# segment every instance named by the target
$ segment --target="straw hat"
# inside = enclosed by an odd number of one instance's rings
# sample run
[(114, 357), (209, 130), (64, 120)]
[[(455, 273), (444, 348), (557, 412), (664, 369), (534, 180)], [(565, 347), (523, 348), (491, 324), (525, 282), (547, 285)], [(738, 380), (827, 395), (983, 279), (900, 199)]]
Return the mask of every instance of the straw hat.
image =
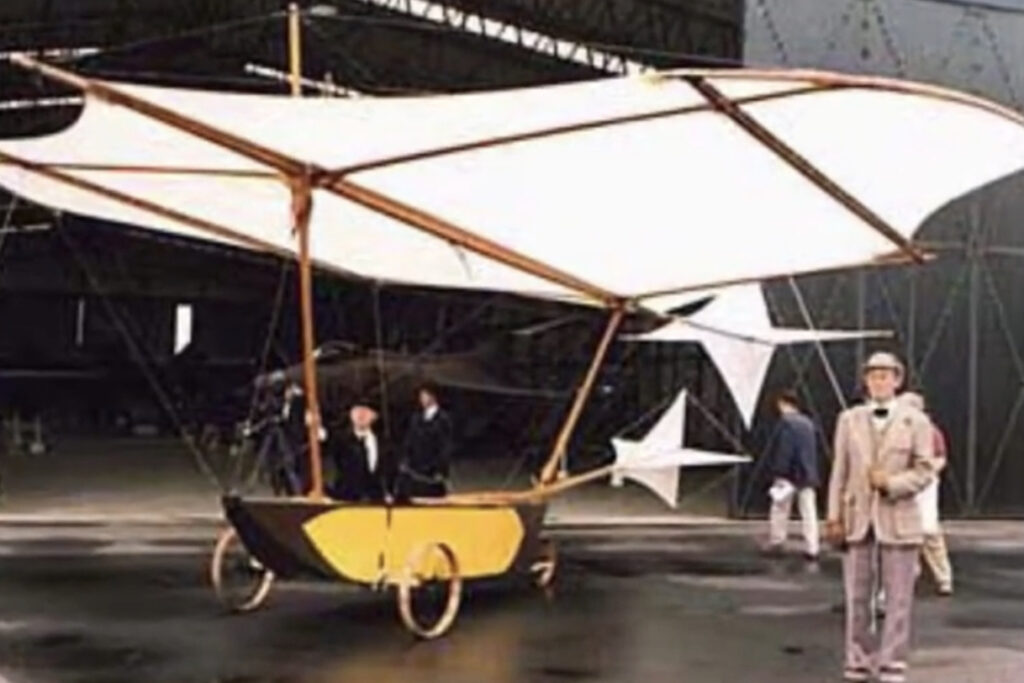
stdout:
[(871, 355), (864, 364), (862, 369), (864, 373), (874, 370), (885, 369), (894, 371), (898, 376), (902, 377), (905, 370), (903, 364), (896, 355), (888, 352), (876, 352)]

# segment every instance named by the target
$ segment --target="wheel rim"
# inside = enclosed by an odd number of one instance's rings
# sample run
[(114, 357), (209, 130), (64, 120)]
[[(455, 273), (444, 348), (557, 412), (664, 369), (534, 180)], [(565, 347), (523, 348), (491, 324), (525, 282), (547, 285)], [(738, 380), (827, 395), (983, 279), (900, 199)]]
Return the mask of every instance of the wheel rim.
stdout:
[(552, 584), (556, 575), (557, 567), (557, 548), (553, 541), (548, 540), (543, 542), (538, 559), (531, 567), (534, 577), (534, 584), (541, 588), (547, 588)]
[[(453, 625), (457, 616), (461, 601), (462, 589), (462, 579), (457, 559), (450, 547), (441, 543), (428, 543), (419, 547), (409, 555), (401, 578), (398, 584), (398, 606), (401, 619), (406, 628), (418, 637), (425, 639), (433, 639), (444, 635)], [(420, 615), (414, 601), (416, 595), (431, 590), (447, 583), (447, 596), (440, 614), (429, 623)], [(421, 575), (422, 568), (430, 561), (440, 560), (443, 566), (439, 578)], [(434, 574), (438, 574), (436, 563)]]
[(247, 551), (233, 528), (227, 528), (219, 537), (215, 546), (210, 568), (211, 582), (219, 600), (230, 610), (236, 612), (248, 612), (260, 607), (268, 596), (274, 580), (273, 573), (260, 565)]

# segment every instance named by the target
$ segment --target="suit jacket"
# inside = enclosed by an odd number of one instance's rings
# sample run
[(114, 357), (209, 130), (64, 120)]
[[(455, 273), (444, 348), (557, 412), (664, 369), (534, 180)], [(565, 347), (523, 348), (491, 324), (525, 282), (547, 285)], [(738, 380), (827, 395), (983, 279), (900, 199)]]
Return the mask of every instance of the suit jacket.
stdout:
[[(878, 542), (888, 545), (920, 545), (923, 541), (922, 519), (914, 497), (936, 477), (937, 462), (934, 456), (934, 437), (932, 423), (924, 413), (894, 400), (888, 424), (880, 430), (873, 425), (872, 407), (865, 405), (857, 406), (841, 413), (836, 427), (834, 459), (829, 488), (828, 520), (842, 522), (847, 541), (853, 543), (864, 541), (872, 527)], [(876, 463), (888, 474), (888, 486), (885, 492), (874, 490), (870, 483), (869, 472)]]
[(439, 408), (433, 419), (427, 420), (422, 411), (417, 411), (413, 417), (406, 433), (403, 448), (403, 466), (420, 476), (431, 479), (446, 480), (449, 475), (450, 465), (454, 449), (453, 425), (447, 412)]
[(326, 449), (334, 465), (335, 478), (330, 490), (332, 497), (347, 501), (365, 501), (378, 502), (383, 500), (393, 492), (394, 469), (379, 436), (377, 438), (377, 456), (376, 467), (372, 472), (369, 468), (366, 445), (354, 432), (350, 425), (331, 431)]
[(813, 422), (803, 414), (782, 415), (779, 424), (779, 433), (772, 465), (772, 472), (775, 477), (788, 480), (798, 489), (818, 487), (820, 483), (818, 470), (817, 445), (816, 431)]

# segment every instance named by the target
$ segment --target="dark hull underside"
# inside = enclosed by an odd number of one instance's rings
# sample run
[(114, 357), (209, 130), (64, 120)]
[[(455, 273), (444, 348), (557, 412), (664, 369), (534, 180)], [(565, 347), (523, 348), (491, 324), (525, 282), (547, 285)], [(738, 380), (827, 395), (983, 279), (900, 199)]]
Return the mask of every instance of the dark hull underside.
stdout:
[[(386, 506), (300, 499), (266, 498), (244, 498), (228, 496), (223, 499), (224, 514), (250, 553), (280, 578), (311, 578), (360, 581), (340, 572), (309, 532), (309, 524), (318, 518), (344, 510), (372, 513), (383, 511), (387, 525), (401, 511), (416, 510), (427, 517), (434, 514), (465, 516), (468, 524), (475, 524), (474, 511), (508, 511), (516, 516), (521, 527), (521, 536), (509, 542), (515, 545), (513, 559), (507, 571), (527, 573), (542, 553), (540, 536), (546, 510), (545, 504), (527, 504), (512, 506), (480, 506), (406, 505)], [(378, 553), (382, 542), (378, 534), (362, 533), (343, 538), (330, 538), (331, 544), (348, 544), (347, 548), (364, 549), (368, 553)], [(424, 541), (444, 541), (443, 532), (433, 535), (428, 524), (424, 533)], [(492, 530), (483, 528), (478, 533), (489, 534)]]

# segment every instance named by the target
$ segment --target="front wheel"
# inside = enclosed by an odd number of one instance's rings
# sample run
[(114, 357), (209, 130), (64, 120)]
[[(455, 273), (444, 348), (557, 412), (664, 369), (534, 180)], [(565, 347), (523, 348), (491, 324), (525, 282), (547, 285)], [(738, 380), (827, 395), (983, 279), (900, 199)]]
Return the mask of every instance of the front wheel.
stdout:
[(462, 579), (457, 558), (449, 546), (442, 543), (426, 543), (410, 553), (402, 574), (398, 581), (398, 607), (401, 620), (408, 630), (418, 637), (425, 639), (433, 639), (442, 636), (453, 626), (461, 604)]
[(226, 608), (235, 613), (245, 613), (259, 608), (268, 597), (274, 581), (274, 573), (262, 566), (246, 549), (233, 528), (228, 528), (221, 533), (216, 543), (210, 565), (210, 579), (217, 597)]

